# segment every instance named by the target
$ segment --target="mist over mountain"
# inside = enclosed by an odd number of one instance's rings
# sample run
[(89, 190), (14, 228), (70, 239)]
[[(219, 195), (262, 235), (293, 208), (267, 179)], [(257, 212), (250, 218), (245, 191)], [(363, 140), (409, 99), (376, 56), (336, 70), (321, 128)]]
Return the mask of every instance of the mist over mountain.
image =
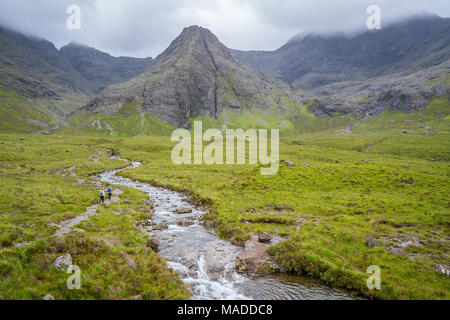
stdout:
[(8, 123), (21, 122), (20, 127), (43, 128), (58, 125), (67, 115), (83, 106), (88, 101), (87, 96), (97, 93), (107, 86), (111, 84), (128, 80), (144, 71), (152, 63), (152, 58), (143, 59), (137, 58), (120, 57), (116, 58), (92, 48), (80, 45), (70, 44), (59, 50), (50, 41), (25, 35), (0, 26), (0, 88), (3, 93), (0, 97), (4, 110), (5, 118)]
[(421, 110), (436, 96), (449, 97), (448, 83), (450, 48), (450, 19), (429, 15), (425, 15), (397, 23), (380, 30), (367, 31), (353, 36), (333, 35), (310, 35), (293, 38), (278, 50), (271, 52), (229, 50), (209, 29), (196, 26), (184, 28), (179, 36), (155, 60), (113, 56), (82, 44), (70, 43), (59, 50), (49, 41), (30, 37), (5, 29), (0, 29), (0, 82), (3, 92), (4, 113), (8, 123), (21, 122), (21, 128), (47, 128), (63, 126), (69, 113), (76, 128), (93, 127), (114, 131), (113, 120), (115, 116), (123, 117), (120, 126), (124, 131), (131, 121), (125, 118), (133, 114), (136, 134), (154, 132), (152, 128), (156, 123), (189, 128), (192, 119), (206, 116), (211, 126), (222, 127), (246, 124), (265, 127), (299, 128), (298, 108), (307, 107), (307, 111), (319, 118), (353, 114), (357, 117), (374, 116), (387, 109), (411, 112)]
[(363, 80), (379, 76), (403, 72), (412, 73), (418, 70), (437, 65), (450, 58), (450, 18), (441, 18), (435, 15), (422, 15), (399, 23), (393, 24), (383, 29), (368, 31), (353, 36), (335, 35), (307, 35), (300, 38), (296, 37), (275, 51), (244, 51), (232, 50), (233, 56), (240, 62), (262, 71), (277, 79), (288, 82), (295, 89), (309, 90), (324, 85), (341, 81), (356, 80)]

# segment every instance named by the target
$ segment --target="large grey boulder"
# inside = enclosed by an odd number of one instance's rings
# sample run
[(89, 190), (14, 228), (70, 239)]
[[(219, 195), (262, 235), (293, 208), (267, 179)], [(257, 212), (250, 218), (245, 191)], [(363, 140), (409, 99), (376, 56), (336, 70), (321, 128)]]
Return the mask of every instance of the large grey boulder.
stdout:
[(380, 244), (376, 239), (372, 238), (368, 238), (366, 241), (366, 245), (370, 248), (372, 248), (380, 246)]
[(67, 255), (60, 256), (55, 259), (54, 264), (55, 268), (58, 270), (60, 270), (67, 271), (67, 270), (72, 264), (72, 258), (70, 254), (65, 254)]
[(283, 269), (268, 252), (270, 245), (266, 243), (260, 242), (257, 236), (253, 236), (248, 240), (246, 241), (244, 247), (244, 251), (237, 255), (235, 262), (236, 272), (248, 272), (252, 273), (261, 274), (267, 273), (273, 271), (283, 271)]

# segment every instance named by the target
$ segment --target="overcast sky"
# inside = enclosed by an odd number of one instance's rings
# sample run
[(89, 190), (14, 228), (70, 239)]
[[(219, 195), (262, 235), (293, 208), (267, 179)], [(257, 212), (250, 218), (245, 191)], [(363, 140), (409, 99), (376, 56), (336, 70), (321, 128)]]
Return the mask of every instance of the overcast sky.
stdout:
[[(83, 43), (92, 46), (116, 56), (122, 55), (144, 57), (150, 56), (155, 57), (164, 50), (185, 26), (198, 25), (209, 28), (227, 47), (244, 50), (275, 50), (295, 35), (308, 32), (352, 31), (365, 28), (367, 17), (366, 8), (373, 3), (381, 8), (381, 27), (393, 21), (424, 12), (434, 13), (444, 17), (450, 17), (450, 0), (260, 0), (0, 0), (0, 23), (20, 31), (45, 38), (55, 43), (58, 48), (72, 41)], [(66, 26), (66, 21), (70, 15), (66, 13), (67, 7), (73, 3), (81, 8), (81, 30), (69, 30)]]

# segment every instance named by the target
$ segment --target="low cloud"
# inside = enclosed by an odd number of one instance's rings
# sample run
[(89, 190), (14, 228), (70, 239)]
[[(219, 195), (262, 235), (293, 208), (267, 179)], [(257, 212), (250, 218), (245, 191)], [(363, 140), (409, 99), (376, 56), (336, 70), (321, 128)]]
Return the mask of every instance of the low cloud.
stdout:
[[(228, 47), (245, 50), (273, 50), (281, 46), (294, 35), (309, 32), (327, 33), (332, 32), (348, 32), (363, 29), (367, 19), (366, 8), (373, 3), (381, 8), (382, 26), (415, 14), (427, 12), (446, 17), (450, 16), (450, 3), (445, 0), (411, 0), (407, 2), (400, 0), (378, 0), (374, 1), (356, 0), (337, 1), (329, 0), (159, 0), (40, 0), (1, 0), (0, 23), (16, 30), (45, 38), (53, 42), (59, 47), (73, 41), (87, 44), (115, 55), (141, 56), (155, 56), (162, 52), (181, 31), (183, 27), (196, 24), (209, 28)], [(66, 12), (67, 7), (72, 4), (78, 5), (81, 9), (81, 30), (67, 30), (66, 21), (69, 16)]]

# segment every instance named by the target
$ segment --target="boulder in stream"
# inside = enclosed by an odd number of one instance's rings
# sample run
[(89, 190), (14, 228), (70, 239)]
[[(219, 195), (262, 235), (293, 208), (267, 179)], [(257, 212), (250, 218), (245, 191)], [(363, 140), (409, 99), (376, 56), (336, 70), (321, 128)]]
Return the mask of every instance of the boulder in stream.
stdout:
[(180, 219), (182, 220), (178, 221), (178, 225), (183, 226), (185, 227), (190, 226), (194, 224), (194, 221), (186, 219)]
[(153, 227), (153, 230), (163, 230), (168, 229), (168, 227), (167, 223), (163, 222), (161, 222), (159, 223)]
[(194, 210), (191, 208), (187, 207), (184, 207), (176, 209), (173, 211), (173, 213), (178, 214), (185, 214), (190, 213)]
[(282, 272), (283, 268), (278, 264), (277, 264), (275, 260), (269, 253), (267, 249), (271, 246), (266, 243), (260, 242), (257, 236), (253, 236), (245, 242), (244, 251), (237, 255), (235, 262), (236, 272), (247, 272), (261, 274), (266, 273), (271, 271), (275, 271)]
[(258, 238), (259, 242), (266, 243), (270, 243), (273, 237), (272, 234), (271, 234), (267, 232), (263, 232), (263, 233), (258, 234)]
[(186, 249), (180, 254), (179, 258), (179, 262), (185, 266), (191, 271), (195, 270), (195, 269), (198, 265), (199, 256), (198, 255), (194, 250), (190, 250)]

